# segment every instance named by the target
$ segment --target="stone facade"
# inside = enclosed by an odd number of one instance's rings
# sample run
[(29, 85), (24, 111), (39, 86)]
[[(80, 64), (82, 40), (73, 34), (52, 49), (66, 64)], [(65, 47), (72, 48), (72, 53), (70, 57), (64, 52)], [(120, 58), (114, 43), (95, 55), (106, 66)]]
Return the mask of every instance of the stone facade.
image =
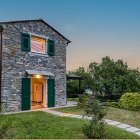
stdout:
[[(2, 63), (2, 105), (3, 110), (8, 111), (6, 112), (15, 111), (20, 111), (21, 109), (21, 79), (25, 77), (26, 70), (33, 70), (48, 71), (52, 72), (55, 76), (55, 105), (58, 106), (66, 105), (66, 46), (70, 42), (62, 36), (43, 22), (39, 20), (35, 20), (33, 21), (22, 21), (5, 23), (1, 24), (4, 26), (3, 39)], [(28, 33), (32, 33), (38, 35), (44, 36), (55, 41), (55, 55), (53, 56), (48, 56), (48, 54), (40, 55), (34, 53), (21, 51), (21, 33), (23, 32)]]

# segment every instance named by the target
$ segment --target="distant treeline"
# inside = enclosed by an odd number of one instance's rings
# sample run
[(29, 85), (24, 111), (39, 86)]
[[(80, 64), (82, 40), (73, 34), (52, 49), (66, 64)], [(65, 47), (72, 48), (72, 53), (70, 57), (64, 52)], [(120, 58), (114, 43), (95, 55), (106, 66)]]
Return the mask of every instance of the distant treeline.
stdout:
[[(123, 93), (128, 92), (140, 92), (140, 73), (138, 69), (135, 69), (129, 68), (127, 63), (120, 59), (116, 61), (107, 56), (103, 58), (102, 59), (101, 63), (92, 62), (86, 69), (84, 67), (80, 67), (74, 71), (70, 71), (69, 70), (68, 75), (74, 75), (83, 77), (84, 80), (82, 81), (81, 90), (83, 94), (85, 90), (86, 89), (90, 89), (97, 95), (95, 96), (99, 96), (109, 99), (119, 98)], [(78, 92), (78, 81), (74, 80), (69, 80), (71, 81), (67, 81), (67, 91), (68, 97), (76, 97)]]

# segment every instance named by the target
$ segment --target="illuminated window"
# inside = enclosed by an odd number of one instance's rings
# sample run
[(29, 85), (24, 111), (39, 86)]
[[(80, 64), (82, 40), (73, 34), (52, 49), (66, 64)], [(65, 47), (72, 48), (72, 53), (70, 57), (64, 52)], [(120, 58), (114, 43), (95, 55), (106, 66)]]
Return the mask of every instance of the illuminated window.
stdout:
[(31, 38), (31, 52), (40, 53), (45, 54), (46, 52), (46, 40), (45, 39), (33, 36)]

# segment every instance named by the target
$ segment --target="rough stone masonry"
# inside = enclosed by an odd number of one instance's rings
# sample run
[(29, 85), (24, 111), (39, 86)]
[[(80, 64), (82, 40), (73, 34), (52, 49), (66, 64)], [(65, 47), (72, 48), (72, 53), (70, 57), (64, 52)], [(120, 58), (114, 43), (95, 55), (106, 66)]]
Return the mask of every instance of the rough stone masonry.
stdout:
[[(32, 21), (24, 21), (1, 23), (4, 26), (3, 39), (2, 64), (2, 110), (7, 112), (16, 111), (20, 111), (21, 109), (21, 79), (25, 77), (25, 71), (29, 69), (31, 70), (50, 71), (55, 75), (55, 105), (57, 106), (61, 106), (66, 105), (66, 47), (68, 43), (68, 40), (67, 40), (62, 36), (43, 22), (40, 20), (34, 20)], [(40, 55), (35, 54), (30, 52), (25, 52), (21, 51), (21, 34), (22, 32), (29, 33), (33, 33), (39, 35), (45, 36), (55, 41), (55, 55), (53, 56), (48, 56), (48, 54)]]

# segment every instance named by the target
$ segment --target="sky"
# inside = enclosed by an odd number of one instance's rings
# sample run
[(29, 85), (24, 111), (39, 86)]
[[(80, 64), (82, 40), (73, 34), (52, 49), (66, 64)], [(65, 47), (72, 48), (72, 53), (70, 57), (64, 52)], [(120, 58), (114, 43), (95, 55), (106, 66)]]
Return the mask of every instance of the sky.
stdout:
[(0, 21), (20, 20), (29, 19), (35, 19), (42, 18), (49, 24), (70, 40), (72, 41), (67, 47), (67, 70), (74, 70), (81, 66), (86, 67), (92, 62), (101, 62), (102, 57), (109, 56), (113, 59), (122, 59), (127, 62), (130, 67), (135, 68), (140, 68), (140, 0), (0, 0)]

